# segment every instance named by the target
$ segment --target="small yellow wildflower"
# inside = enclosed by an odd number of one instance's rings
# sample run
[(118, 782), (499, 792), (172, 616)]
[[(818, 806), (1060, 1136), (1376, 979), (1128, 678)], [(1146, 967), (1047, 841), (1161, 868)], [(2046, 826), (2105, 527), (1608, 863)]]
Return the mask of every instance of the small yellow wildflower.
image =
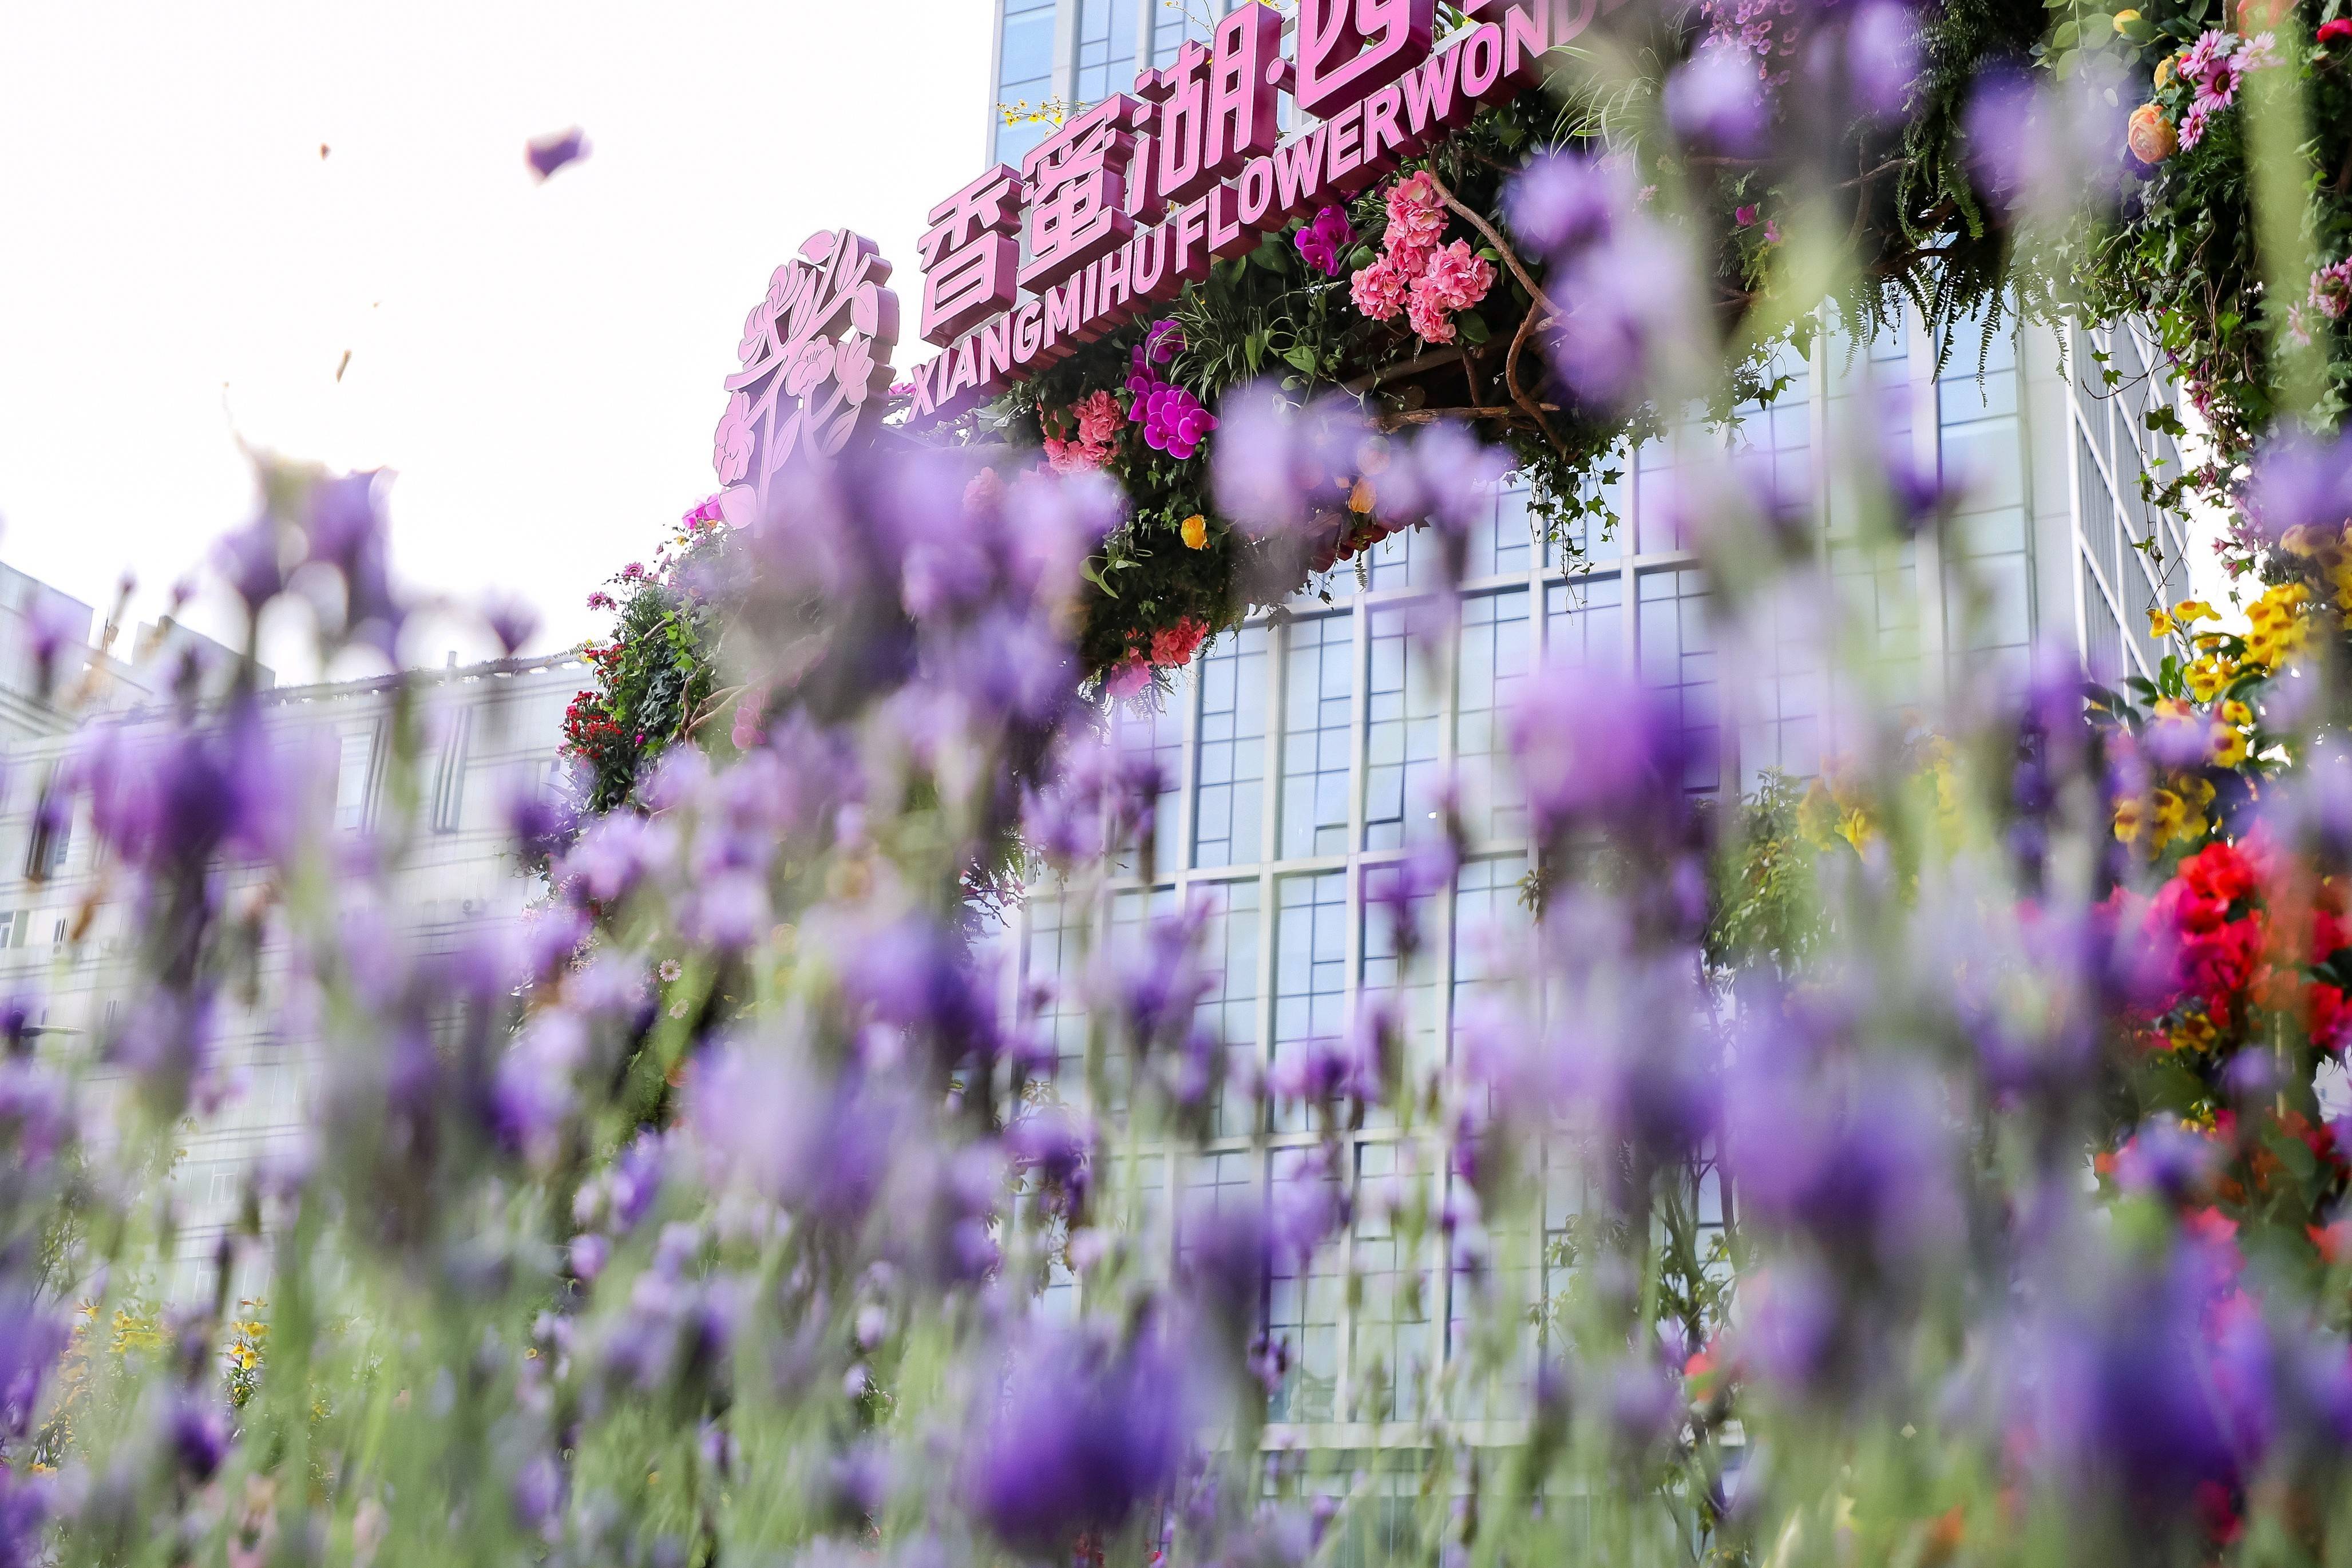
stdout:
[(1204, 549), (1207, 542), (1207, 521), (1203, 514), (1195, 512), (1184, 520), (1181, 526), (1181, 537), (1187, 547), (1195, 550)]
[(2239, 670), (2236, 661), (2209, 652), (2192, 662), (2184, 671), (2184, 679), (2193, 697), (2200, 703), (2210, 702), (2238, 676)]
[(2200, 1014), (2187, 1017), (2173, 1026), (2168, 1035), (2175, 1049), (2192, 1050), (2209, 1050), (2217, 1037), (2218, 1032), (2210, 1021)]

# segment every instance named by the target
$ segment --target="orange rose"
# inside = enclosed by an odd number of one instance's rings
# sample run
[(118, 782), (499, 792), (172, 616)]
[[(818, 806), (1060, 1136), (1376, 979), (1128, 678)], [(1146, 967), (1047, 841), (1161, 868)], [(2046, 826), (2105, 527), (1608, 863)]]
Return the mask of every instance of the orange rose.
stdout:
[(2126, 141), (2129, 152), (2143, 163), (2153, 165), (2162, 163), (2178, 150), (2178, 132), (2155, 103), (2147, 103), (2135, 110), (2129, 118)]

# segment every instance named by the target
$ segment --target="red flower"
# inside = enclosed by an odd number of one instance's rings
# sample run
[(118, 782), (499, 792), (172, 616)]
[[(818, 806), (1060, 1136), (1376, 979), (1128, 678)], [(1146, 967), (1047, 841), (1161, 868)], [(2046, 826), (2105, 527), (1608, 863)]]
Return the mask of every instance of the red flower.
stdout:
[(2256, 885), (2257, 868), (2251, 858), (2237, 845), (2224, 842), (2213, 844), (2183, 860), (2178, 873), (2179, 879), (2198, 893), (2225, 906), (2251, 894)]
[(2317, 30), (2316, 37), (2318, 42), (2324, 47), (2352, 37), (2352, 19), (2337, 18), (2323, 23)]
[(2307, 1027), (2310, 1039), (2314, 1046), (2326, 1050), (2335, 1050), (2343, 1045), (2347, 1030), (2352, 1030), (2352, 1005), (2348, 1005), (2344, 991), (2332, 984), (2315, 983), (2308, 987), (2306, 994)]

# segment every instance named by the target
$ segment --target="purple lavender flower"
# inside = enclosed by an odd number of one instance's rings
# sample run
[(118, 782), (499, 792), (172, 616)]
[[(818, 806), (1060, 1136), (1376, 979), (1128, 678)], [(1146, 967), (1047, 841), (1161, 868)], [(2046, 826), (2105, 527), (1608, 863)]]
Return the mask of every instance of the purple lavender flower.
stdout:
[(1736, 156), (1750, 155), (1759, 148), (1769, 114), (1754, 59), (1744, 50), (1710, 41), (1670, 76), (1664, 90), (1666, 118), (1680, 137), (1713, 152)]
[(182, 1470), (198, 1485), (210, 1479), (226, 1459), (231, 1436), (226, 1413), (217, 1405), (190, 1393), (174, 1400), (166, 1420), (169, 1447)]
[(536, 611), (521, 599), (509, 594), (492, 597), (483, 606), (483, 619), (507, 657), (513, 657), (539, 629), (539, 617)]
[(1506, 211), (1513, 230), (1534, 248), (1555, 261), (1609, 237), (1621, 217), (1633, 210), (1634, 187), (1631, 169), (1622, 160), (1571, 152), (1538, 153), (1507, 188)]
[(1902, 114), (1920, 71), (1919, 24), (1910, 5), (1899, 0), (1874, 0), (1858, 10), (1848, 26), (1845, 40), (1846, 66), (1855, 102), (1865, 114), (1884, 123)]
[(532, 139), (526, 143), (526, 160), (537, 182), (543, 182), (562, 167), (586, 155), (588, 148), (583, 131), (576, 127)]
[(2344, 435), (2325, 445), (2291, 427), (2274, 434), (2262, 444), (2242, 499), (2242, 510), (2263, 542), (2276, 544), (2296, 528), (2332, 533), (2352, 518), (2352, 435)]
[(1349, 400), (1330, 396), (1304, 408), (1285, 402), (1272, 387), (1262, 383), (1227, 395), (1224, 426), (1212, 473), (1217, 506), (1252, 538), (1263, 539), (1297, 527), (1320, 508), (1335, 508), (1346, 500), (1346, 486), (1363, 470), (1369, 431), (1360, 410)]
[(1086, 1331), (1038, 1327), (1013, 1350), (1001, 1395), (985, 1398), (968, 1435), (961, 1469), (961, 1488), (972, 1510), (1007, 1545), (1041, 1554), (1064, 1545), (1079, 1531), (1116, 1532), (1142, 1503), (1172, 1482), (1184, 1452), (1192, 1412), (1186, 1365), (1176, 1346), (1150, 1331), (1121, 1345)]
[(1528, 682), (1518, 704), (1505, 721), (1507, 741), (1540, 833), (1548, 837), (1584, 826), (1604, 826), (1649, 816), (1678, 797), (1687, 744), (1677, 712), (1630, 677), (1591, 670), (1549, 672)]
[(1651, 218), (1618, 224), (1605, 239), (1576, 254), (1554, 294), (1565, 310), (1549, 343), (1554, 368), (1580, 398), (1602, 406), (1619, 406), (1639, 397), (1647, 380), (1661, 368), (1666, 352), (1691, 320), (1694, 297), (1685, 247)]

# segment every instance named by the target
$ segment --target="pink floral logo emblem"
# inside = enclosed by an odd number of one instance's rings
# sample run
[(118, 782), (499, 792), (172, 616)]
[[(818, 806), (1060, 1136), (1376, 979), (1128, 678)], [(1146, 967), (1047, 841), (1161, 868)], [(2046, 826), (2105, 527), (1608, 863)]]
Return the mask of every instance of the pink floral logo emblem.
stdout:
[(721, 515), (739, 527), (764, 516), (773, 479), (794, 463), (826, 466), (878, 418), (891, 377), (890, 358), (898, 332), (898, 299), (886, 285), (892, 270), (872, 242), (846, 229), (813, 234), (796, 258), (775, 270), (766, 292), (750, 312), (738, 350), (741, 369), (725, 380), (730, 398), (714, 436), (713, 461), (720, 485)]

